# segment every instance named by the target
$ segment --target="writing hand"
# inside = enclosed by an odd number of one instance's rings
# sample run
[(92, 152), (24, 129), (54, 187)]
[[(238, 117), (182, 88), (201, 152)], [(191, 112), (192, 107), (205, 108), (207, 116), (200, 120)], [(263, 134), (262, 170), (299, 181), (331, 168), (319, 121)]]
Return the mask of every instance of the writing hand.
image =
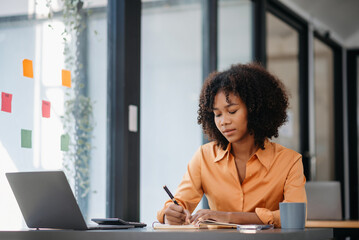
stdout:
[(173, 225), (176, 225), (189, 224), (190, 222), (191, 215), (188, 210), (183, 208), (182, 206), (174, 204), (170, 204), (168, 208), (164, 211), (165, 217), (165, 223)]

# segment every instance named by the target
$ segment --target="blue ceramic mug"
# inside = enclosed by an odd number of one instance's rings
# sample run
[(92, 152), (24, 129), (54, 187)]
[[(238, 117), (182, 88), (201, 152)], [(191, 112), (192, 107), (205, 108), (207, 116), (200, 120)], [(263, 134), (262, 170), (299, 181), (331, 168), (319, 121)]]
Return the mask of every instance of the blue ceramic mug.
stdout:
[(306, 213), (306, 203), (298, 202), (281, 202), (280, 204), (279, 202), (280, 213), (281, 227), (284, 229), (304, 229), (305, 227)]

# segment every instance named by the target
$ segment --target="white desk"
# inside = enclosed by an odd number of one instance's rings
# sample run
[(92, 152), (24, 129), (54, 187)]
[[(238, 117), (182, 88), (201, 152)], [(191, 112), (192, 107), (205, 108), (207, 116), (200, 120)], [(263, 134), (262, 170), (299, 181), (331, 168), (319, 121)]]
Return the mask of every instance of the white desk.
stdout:
[(85, 231), (63, 230), (35, 230), (13, 231), (0, 231), (0, 239), (13, 240), (65, 240), (119, 240), (123, 239), (154, 240), (165, 240), (169, 239), (188, 240), (188, 239), (195, 240), (236, 240), (247, 239), (260, 240), (258, 239), (268, 240), (293, 239), (291, 240), (316, 239), (329, 239), (333, 238), (333, 230), (330, 228), (315, 228), (300, 230), (291, 230), (277, 229), (265, 230), (254, 233), (241, 233), (234, 229), (221, 229), (211, 230), (205, 229), (180, 231), (168, 230), (154, 230), (150, 227), (142, 229), (112, 230), (101, 231), (97, 230)]

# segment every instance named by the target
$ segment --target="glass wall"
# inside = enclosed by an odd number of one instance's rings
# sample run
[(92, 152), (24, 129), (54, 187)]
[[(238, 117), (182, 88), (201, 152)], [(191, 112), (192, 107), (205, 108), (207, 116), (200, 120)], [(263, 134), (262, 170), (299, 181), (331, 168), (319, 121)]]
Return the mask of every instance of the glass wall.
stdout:
[(326, 181), (335, 180), (334, 171), (334, 96), (334, 92), (333, 88), (334, 84), (333, 71), (333, 50), (322, 42), (316, 38), (314, 38), (314, 70), (315, 118), (315, 132), (316, 168), (316, 180), (321, 181)]
[(156, 220), (156, 212), (162, 208), (165, 201), (169, 199), (162, 186), (166, 185), (174, 193), (186, 170), (186, 166), (195, 152), (202, 143), (202, 135), (200, 127), (197, 123), (197, 114), (199, 94), (202, 83), (202, 11), (201, 0), (181, 1), (142, 1), (141, 59), (141, 123), (140, 131), (141, 153), (140, 160), (141, 164), (140, 171), (140, 220), (149, 224)]
[(232, 64), (241, 63), (249, 63), (252, 59), (252, 45), (253, 41), (252, 36), (252, 1), (248, 0), (219, 0), (218, 3), (218, 70), (224, 70), (229, 68)]
[[(81, 13), (81, 23), (84, 29), (77, 37), (63, 32), (69, 25), (63, 17), (61, 3), (52, 1), (52, 13), (46, 5), (46, 1), (16, 1), (0, 4), (0, 63), (2, 75), (0, 85), (2, 110), (0, 114), (0, 157), (1, 161), (0, 176), (0, 211), (3, 217), (0, 221), (0, 229), (13, 229), (25, 227), (23, 219), (5, 176), (5, 172), (56, 170), (64, 170), (86, 219), (106, 215), (106, 126), (107, 64), (107, 26), (106, 1), (91, 1), (94, 5), (85, 0)], [(70, 108), (71, 102), (81, 105), (76, 108), (83, 115), (74, 115)], [(75, 133), (66, 130), (71, 125), (76, 128)], [(71, 77), (66, 77), (62, 70), (69, 70)], [(80, 170), (85, 173), (83, 180), (79, 179)], [(75, 89), (81, 94), (73, 96)]]
[(298, 32), (290, 26), (270, 13), (266, 13), (267, 29), (266, 27), (267, 41), (266, 46), (267, 52), (267, 68), (270, 72), (278, 77), (285, 85), (289, 93), (289, 99), (288, 120), (286, 124), (279, 129), (279, 138), (273, 140), (284, 146), (299, 152), (300, 148), (299, 142), (300, 138), (299, 133), (300, 129), (299, 112), (299, 62), (298, 55), (299, 51)]
[(107, 82), (107, 0), (96, 1), (92, 1), (89, 7), (90, 14), (87, 20), (87, 53), (86, 62), (87, 84), (88, 88), (87, 93), (93, 103), (93, 117), (94, 121), (92, 133), (91, 144), (93, 147), (91, 150), (91, 162), (89, 167), (90, 173), (90, 180), (89, 203), (87, 218), (88, 220), (95, 217), (106, 217), (107, 195), (107, 150), (108, 146), (107, 139)]

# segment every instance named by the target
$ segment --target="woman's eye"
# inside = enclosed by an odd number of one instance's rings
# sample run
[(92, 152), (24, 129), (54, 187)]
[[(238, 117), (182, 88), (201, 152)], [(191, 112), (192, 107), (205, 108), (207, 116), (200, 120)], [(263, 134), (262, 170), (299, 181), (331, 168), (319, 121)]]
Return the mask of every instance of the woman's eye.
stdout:
[(236, 110), (234, 111), (229, 111), (230, 114), (234, 114), (238, 111)]
[(222, 115), (220, 114), (215, 114), (214, 113), (215, 117), (220, 117)]

